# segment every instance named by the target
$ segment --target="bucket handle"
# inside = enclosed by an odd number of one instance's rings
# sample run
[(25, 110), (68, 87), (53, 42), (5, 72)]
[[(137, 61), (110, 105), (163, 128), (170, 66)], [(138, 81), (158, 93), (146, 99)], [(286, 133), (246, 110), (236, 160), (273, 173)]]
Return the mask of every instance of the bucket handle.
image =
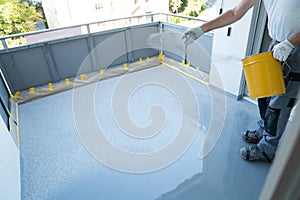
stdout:
[(291, 68), (289, 64), (285, 61), (284, 60), (284, 65), (285, 63), (288, 68), (288, 71), (284, 77), (285, 78), (287, 78), (291, 71)]

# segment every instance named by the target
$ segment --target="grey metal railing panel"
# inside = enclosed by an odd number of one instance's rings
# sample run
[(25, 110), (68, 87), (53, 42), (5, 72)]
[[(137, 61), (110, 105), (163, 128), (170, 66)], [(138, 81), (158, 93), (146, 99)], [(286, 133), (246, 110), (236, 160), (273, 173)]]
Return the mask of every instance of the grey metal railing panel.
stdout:
[(10, 83), (14, 91), (22, 90), (27, 89), (34, 86), (38, 86), (46, 84), (52, 81), (51, 75), (48, 66), (44, 53), (42, 46), (28, 48), (24, 50), (22, 49), (18, 51), (14, 51), (13, 53), (8, 53), (0, 54), (0, 58), (2, 62), (3, 66), (2, 66), (6, 73), (9, 77)]
[[(87, 41), (86, 37), (82, 38), (78, 38), (71, 40), (52, 43), (50, 43), (50, 45), (55, 63), (59, 76), (60, 80), (70, 77), (74, 77), (75, 76), (79, 73), (87, 73), (92, 72), (92, 65), (90, 60), (88, 56), (89, 52)], [(89, 67), (85, 67), (83, 71), (79, 71), (79, 69), (84, 60), (85, 60), (85, 64)]]
[[(176, 31), (182, 33), (187, 28), (182, 26), (177, 25), (166, 22), (154, 22), (154, 18), (165, 16), (167, 21), (169, 17), (174, 15), (154, 13), (149, 15), (127, 17), (129, 19), (134, 18), (145, 17), (152, 22), (143, 22), (144, 24), (118, 28), (104, 31), (98, 27), (99, 31), (97, 32), (90, 31), (90, 26), (100, 23), (127, 19), (127, 18), (114, 19), (105, 21), (60, 28), (51, 30), (40, 31), (9, 36), (1, 37), (1, 42), (5, 44), (5, 40), (9, 38), (25, 37), (38, 38), (38, 41), (32, 41), (32, 44), (18, 47), (10, 47), (0, 50), (0, 64), (7, 81), (12, 91), (24, 90), (33, 87), (44, 85), (50, 82), (57, 82), (67, 78), (71, 78), (80, 74), (98, 71), (99, 69), (137, 61), (140, 57), (144, 58), (158, 55), (160, 49), (147, 48), (146, 41), (149, 35), (160, 32), (161, 25), (166, 30)], [(199, 65), (202, 71), (209, 73), (210, 59), (206, 59), (211, 56), (212, 42), (212, 35), (206, 34), (197, 41), (202, 45), (208, 56), (205, 57), (200, 54), (196, 54), (188, 55), (188, 59), (194, 66)], [(63, 38), (52, 33), (61, 32), (71, 29), (77, 30), (76, 34)], [(175, 59), (181, 61), (184, 55), (173, 55), (169, 52), (164, 52), (167, 56)], [(201, 23), (201, 20), (196, 18), (184, 17), (197, 22)]]
[(141, 27), (131, 28), (130, 31), (131, 40), (132, 44), (133, 54), (133, 58), (134, 60), (138, 60), (140, 57), (143, 58), (147, 57), (148, 56), (150, 57), (158, 55), (158, 49), (154, 49), (150, 48), (149, 47), (147, 44), (147, 38), (152, 34), (157, 33), (159, 32), (159, 28), (157, 23), (156, 25), (155, 25), (148, 27)]
[(126, 41), (125, 30), (119, 30), (115, 32), (111, 32), (95, 36), (94, 35), (95, 49), (95, 53), (97, 60), (99, 68), (106, 68), (109, 66), (116, 66), (125, 63), (129, 62), (127, 56), (127, 49), (125, 41)]
[[(208, 73), (210, 72), (211, 61), (212, 49), (212, 42), (213, 42), (212, 38), (212, 34), (204, 34), (204, 35), (195, 41), (195, 44), (188, 46), (187, 52), (188, 52), (187, 56), (187, 60), (191, 63), (193, 67), (200, 67), (201, 71)], [(176, 25), (167, 23), (163, 23), (163, 27), (164, 31), (175, 31), (183, 35), (183, 34), (186, 29), (186, 27)], [(184, 53), (181, 55), (177, 55), (171, 52), (165, 51), (164, 53), (165, 55), (174, 59), (180, 62), (184, 59)], [(197, 43), (197, 46), (194, 45)]]

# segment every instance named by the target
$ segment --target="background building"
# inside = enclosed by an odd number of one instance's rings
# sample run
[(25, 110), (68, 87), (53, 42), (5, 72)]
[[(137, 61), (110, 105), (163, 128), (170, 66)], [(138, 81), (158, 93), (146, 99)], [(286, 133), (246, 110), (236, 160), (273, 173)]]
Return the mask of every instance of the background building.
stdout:
[(168, 12), (169, 8), (169, 0), (89, 0), (85, 1), (67, 0), (43, 0), (42, 3), (47, 20), (49, 28), (54, 28), (67, 26), (84, 23), (109, 19), (133, 15), (143, 14), (153, 12)]

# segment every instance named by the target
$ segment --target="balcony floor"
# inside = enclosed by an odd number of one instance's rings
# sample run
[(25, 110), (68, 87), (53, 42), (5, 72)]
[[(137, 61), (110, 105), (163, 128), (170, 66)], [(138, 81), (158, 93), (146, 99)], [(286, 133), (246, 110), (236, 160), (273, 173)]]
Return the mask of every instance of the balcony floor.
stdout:
[[(256, 122), (258, 115), (256, 106), (244, 100), (238, 102), (232, 95), (226, 95), (225, 114), (224, 125), (220, 136), (211, 152), (204, 159), (199, 158), (199, 152), (210, 128), (213, 107), (210, 95), (223, 95), (216, 89), (207, 87), (194, 80), (181, 75), (165, 66), (160, 66), (109, 79), (26, 103), (19, 106), (19, 115), (21, 135), (21, 180), (22, 200), (37, 199), (78, 199), (117, 200), (124, 199), (129, 200), (142, 199), (146, 200), (163, 199), (185, 199), (207, 199), (250, 200), (258, 198), (271, 164), (263, 162), (248, 162), (241, 159), (239, 155), (239, 148), (247, 144), (241, 140), (240, 133), (246, 129), (256, 128)], [(186, 105), (181, 104), (177, 94), (172, 91), (173, 88), (185, 89), (178, 79), (178, 85), (171, 84), (168, 88), (162, 84), (149, 83), (140, 85), (131, 95), (128, 104), (129, 116), (135, 124), (144, 127), (152, 123), (148, 113), (153, 105), (160, 105), (164, 110), (166, 119), (158, 135), (145, 139), (136, 139), (124, 134), (124, 130), (119, 129), (115, 121), (116, 116), (112, 111), (113, 103), (121, 104), (124, 99), (116, 98), (115, 94), (118, 86), (124, 77), (135, 77), (140, 80), (146, 80), (154, 74), (163, 74), (166, 80), (174, 80), (174, 76), (187, 82), (196, 97), (196, 102), (200, 112), (199, 119), (195, 121), (191, 120), (191, 124), (196, 123), (197, 129), (194, 140), (189, 147), (179, 159), (161, 169), (143, 173), (124, 172), (108, 167), (97, 160), (83, 144), (75, 122), (76, 113), (74, 107), (79, 101), (74, 100), (77, 90), (87, 91), (94, 88), (94, 114), (106, 138), (124, 151), (147, 154), (169, 145), (179, 129), (183, 118), (181, 111)], [(214, 119), (222, 123), (222, 113), (217, 113)], [(84, 111), (85, 96), (81, 96)], [(116, 158), (125, 164), (127, 161), (121, 158)], [(197, 116), (197, 113), (190, 113), (190, 117)], [(86, 124), (87, 130), (91, 130), (90, 124)], [(83, 119), (84, 124), (90, 120)], [(121, 113), (125, 110), (116, 109)], [(198, 112), (196, 108), (193, 112)]]

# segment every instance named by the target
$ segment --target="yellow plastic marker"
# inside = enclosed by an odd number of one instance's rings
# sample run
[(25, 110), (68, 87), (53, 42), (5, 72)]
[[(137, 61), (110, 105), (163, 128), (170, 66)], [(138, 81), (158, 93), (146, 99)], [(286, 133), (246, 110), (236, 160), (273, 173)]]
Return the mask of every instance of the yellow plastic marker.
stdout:
[(200, 68), (201, 67), (196, 67), (196, 71), (199, 72)]
[(190, 61), (189, 61), (186, 66), (186, 68), (189, 68), (191, 64)]
[(67, 78), (65, 79), (66, 85), (69, 85), (70, 84), (70, 80)]
[(49, 91), (52, 91), (53, 90), (53, 86), (52, 83), (48, 83), (48, 87)]
[(104, 70), (102, 68), (99, 73), (100, 73), (101, 77), (104, 73)]
[(80, 76), (80, 80), (85, 80), (87, 77), (87, 75), (85, 74), (81, 74)]
[(139, 61), (142, 65), (143, 60), (140, 56)]
[(19, 97), (20, 93), (20, 91), (16, 91), (14, 97), (17, 98)]
[(128, 63), (124, 63), (123, 66), (126, 71), (128, 69), (127, 64)]
[(163, 61), (165, 56), (164, 56), (161, 52), (158, 56), (159, 61), (162, 63), (162, 61)]
[(36, 92), (35, 91), (35, 89), (36, 88), (33, 87), (29, 88), (29, 92), (32, 93)]
[(146, 57), (147, 62), (151, 61), (150, 60), (150, 58), (148, 57)]
[(181, 65), (184, 66), (185, 66), (185, 61), (183, 59)]

